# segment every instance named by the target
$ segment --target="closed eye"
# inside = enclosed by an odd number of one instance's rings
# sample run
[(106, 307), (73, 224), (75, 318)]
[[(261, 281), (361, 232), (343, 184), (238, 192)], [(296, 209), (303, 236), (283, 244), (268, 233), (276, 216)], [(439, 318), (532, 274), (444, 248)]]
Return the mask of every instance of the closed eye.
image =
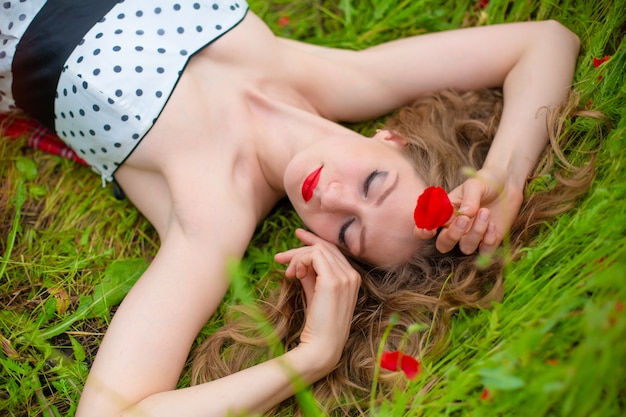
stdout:
[(352, 219), (345, 223), (341, 228), (338, 237), (338, 241), (340, 245), (346, 247), (347, 249), (347, 244), (345, 238), (346, 232), (350, 225), (357, 219), (353, 218)]
[(373, 181), (380, 173), (378, 170), (374, 170), (366, 179), (364, 185), (364, 196), (367, 197), (369, 190), (370, 187)]

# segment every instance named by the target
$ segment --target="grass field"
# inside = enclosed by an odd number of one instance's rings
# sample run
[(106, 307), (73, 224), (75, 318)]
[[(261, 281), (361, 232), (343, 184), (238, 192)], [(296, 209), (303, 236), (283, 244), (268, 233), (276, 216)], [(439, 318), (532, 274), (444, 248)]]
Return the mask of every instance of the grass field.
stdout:
[[(577, 207), (547, 226), (521, 259), (506, 268), (504, 301), (487, 310), (460, 313), (454, 320), (449, 347), (440, 357), (425, 358), (421, 375), (371, 414), (383, 415), (432, 416), (626, 416), (626, 151), (626, 42), (626, 1), (518, 0), (463, 1), (439, 0), (320, 0), (314, 1), (250, 0), (251, 7), (280, 35), (325, 45), (358, 49), (394, 38), (466, 26), (550, 18), (558, 20), (580, 35), (582, 46), (575, 77), (575, 89), (581, 93), (583, 105), (603, 112), (610, 121), (610, 126), (579, 119), (569, 126), (583, 148), (598, 147), (597, 176), (589, 193)], [(90, 170), (59, 158), (27, 149), (22, 140), (13, 142), (0, 137), (0, 376), (0, 416), (72, 416), (91, 362), (117, 304), (157, 251), (157, 234), (128, 201), (118, 202)], [(297, 244), (289, 231), (300, 223), (288, 207), (281, 206), (261, 227), (244, 261), (253, 286), (267, 277), (274, 265), (273, 252)], [(207, 326), (206, 332), (220, 324), (222, 310)], [(609, 60), (596, 68), (592, 59), (610, 56)], [(224, 304), (239, 298), (233, 290)], [(180, 384), (188, 384), (186, 374)]]

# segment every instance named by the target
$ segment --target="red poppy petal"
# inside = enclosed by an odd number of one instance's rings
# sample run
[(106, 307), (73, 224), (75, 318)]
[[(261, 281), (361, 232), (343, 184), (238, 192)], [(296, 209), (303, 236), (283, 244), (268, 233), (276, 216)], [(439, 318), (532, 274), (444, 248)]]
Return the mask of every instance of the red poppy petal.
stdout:
[(602, 58), (593, 58), (593, 64), (594, 68), (597, 68), (605, 62), (606, 62), (610, 59), (610, 55), (606, 55)]
[(381, 358), (381, 368), (392, 371), (397, 371), (397, 367), (399, 359), (400, 352), (396, 351), (392, 352), (388, 351), (383, 351)]
[(417, 227), (429, 230), (433, 230), (442, 226), (449, 220), (452, 215), (454, 210), (447, 194), (443, 188), (439, 187), (427, 187), (424, 191), (418, 198), (416, 207), (414, 211), (414, 220)]
[(409, 355), (403, 355), (401, 359), (401, 368), (404, 373), (408, 379), (413, 380), (420, 372), (420, 364), (418, 360), (413, 357)]
[(480, 399), (485, 401), (491, 399), (491, 394), (489, 390), (490, 389), (485, 388), (481, 394)]
[(290, 24), (290, 20), (289, 16), (282, 16), (278, 19), (277, 23), (280, 27), (284, 27)]

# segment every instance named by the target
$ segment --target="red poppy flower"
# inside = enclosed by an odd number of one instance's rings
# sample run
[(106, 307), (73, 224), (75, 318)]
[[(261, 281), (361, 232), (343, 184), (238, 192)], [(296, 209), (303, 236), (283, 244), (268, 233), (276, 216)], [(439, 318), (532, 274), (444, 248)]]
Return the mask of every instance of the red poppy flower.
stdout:
[(278, 26), (283, 27), (287, 26), (290, 22), (290, 20), (289, 16), (281, 16), (278, 20), (277, 22)]
[(392, 371), (398, 371), (398, 366), (409, 380), (413, 380), (420, 372), (420, 363), (413, 357), (409, 355), (406, 355), (400, 351), (383, 351), (381, 358), (381, 368)]
[(479, 6), (481, 9), (487, 7), (489, 3), (489, 0), (480, 0), (479, 2)]
[(480, 396), (480, 399), (484, 401), (488, 401), (489, 400), (492, 398), (491, 393), (489, 389), (485, 388), (482, 392)]
[(610, 55), (606, 55), (602, 58), (593, 58), (593, 64), (594, 68), (597, 68), (605, 62), (609, 60), (610, 59)]
[(443, 188), (439, 187), (427, 187), (424, 191), (418, 198), (416, 207), (414, 211), (414, 218), (416, 226), (423, 229), (432, 230), (436, 229), (442, 226), (449, 220), (453, 213), (454, 209), (447, 194)]

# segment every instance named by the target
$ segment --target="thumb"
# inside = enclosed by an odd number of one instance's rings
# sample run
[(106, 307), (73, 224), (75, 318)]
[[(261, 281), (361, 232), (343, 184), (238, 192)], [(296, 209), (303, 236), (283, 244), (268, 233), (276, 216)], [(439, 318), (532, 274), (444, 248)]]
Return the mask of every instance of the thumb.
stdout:
[(471, 218), (475, 217), (480, 207), (481, 200), (484, 189), (484, 184), (479, 178), (471, 178), (466, 180), (461, 187), (460, 195), (456, 196), (457, 198), (459, 208), (458, 213)]

